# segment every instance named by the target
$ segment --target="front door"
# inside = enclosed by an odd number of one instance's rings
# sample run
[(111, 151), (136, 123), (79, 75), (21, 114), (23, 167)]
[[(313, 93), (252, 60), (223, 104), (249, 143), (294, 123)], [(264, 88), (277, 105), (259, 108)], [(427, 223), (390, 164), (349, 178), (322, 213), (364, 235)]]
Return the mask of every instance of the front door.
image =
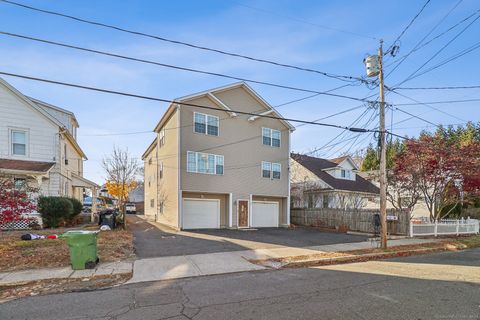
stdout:
[(249, 222), (249, 201), (247, 200), (238, 200), (238, 226), (241, 227), (248, 227), (249, 225), (248, 220)]

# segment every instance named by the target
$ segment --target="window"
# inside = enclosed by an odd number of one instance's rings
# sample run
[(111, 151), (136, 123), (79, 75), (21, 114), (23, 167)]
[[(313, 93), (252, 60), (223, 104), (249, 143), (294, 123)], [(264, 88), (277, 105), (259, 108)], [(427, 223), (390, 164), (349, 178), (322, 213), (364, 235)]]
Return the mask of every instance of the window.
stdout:
[(152, 158), (149, 158), (148, 163), (150, 166), (152, 163)]
[(163, 171), (164, 169), (163, 162), (161, 162), (159, 168), (159, 178), (162, 179), (163, 177)]
[(344, 178), (346, 177), (346, 170), (342, 169), (341, 172), (341, 177)]
[(271, 176), (271, 164), (272, 163), (263, 161), (262, 164), (262, 177), (265, 178), (270, 178)]
[(209, 115), (204, 114), (195, 112), (194, 115), (194, 132), (204, 134), (216, 136), (220, 135), (219, 134), (219, 118), (215, 116)]
[(159, 213), (162, 214), (164, 213), (164, 203), (162, 200), (159, 205)]
[(264, 161), (262, 161), (262, 176), (263, 178), (280, 179), (281, 175), (281, 164), (277, 163), (273, 163)]
[(276, 147), (280, 147), (281, 134), (280, 131), (268, 128), (262, 128), (262, 143), (269, 146)]
[(15, 178), (14, 181), (14, 188), (18, 190), (23, 189), (26, 185), (26, 180), (23, 178)]
[(329, 196), (327, 195), (323, 195), (323, 208), (329, 208)]
[(67, 150), (67, 146), (68, 145), (64, 144), (64, 155), (65, 165), (68, 165)]
[(281, 165), (277, 163), (272, 163), (272, 178), (275, 179), (280, 179), (281, 175)]
[(25, 156), (27, 155), (27, 132), (25, 131), (13, 130), (11, 131), (11, 135), (12, 151), (11, 149), (12, 155), (16, 155)]
[(161, 129), (161, 130), (159, 134), (159, 145), (160, 147), (164, 145), (165, 143), (165, 128)]
[(221, 155), (210, 154), (190, 151), (187, 151), (187, 172), (199, 173), (210, 174), (223, 175), (224, 171), (224, 157)]
[(151, 199), (150, 202), (150, 207), (153, 208), (154, 208), (154, 202), (155, 204), (154, 199)]

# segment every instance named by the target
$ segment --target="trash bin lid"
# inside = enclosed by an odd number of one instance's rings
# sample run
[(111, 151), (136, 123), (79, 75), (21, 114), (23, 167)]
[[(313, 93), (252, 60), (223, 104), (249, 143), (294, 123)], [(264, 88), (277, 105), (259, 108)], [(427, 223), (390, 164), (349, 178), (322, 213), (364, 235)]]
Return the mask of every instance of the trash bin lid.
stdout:
[(80, 235), (91, 235), (99, 233), (99, 231), (79, 230), (71, 230), (62, 234), (61, 237), (77, 236)]

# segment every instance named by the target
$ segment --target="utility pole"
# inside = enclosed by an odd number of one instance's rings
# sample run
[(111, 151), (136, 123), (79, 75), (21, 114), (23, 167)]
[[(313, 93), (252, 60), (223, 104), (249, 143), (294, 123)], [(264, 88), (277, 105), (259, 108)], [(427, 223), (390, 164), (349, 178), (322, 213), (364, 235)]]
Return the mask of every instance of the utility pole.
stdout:
[(387, 249), (387, 231), (386, 208), (386, 193), (387, 189), (386, 164), (386, 143), (385, 120), (385, 106), (384, 87), (383, 64), (383, 40), (380, 40), (380, 44), (378, 52), (379, 72), (378, 76), (379, 82), (379, 95), (380, 101), (379, 112), (380, 150), (380, 210), (381, 232), (381, 249)]

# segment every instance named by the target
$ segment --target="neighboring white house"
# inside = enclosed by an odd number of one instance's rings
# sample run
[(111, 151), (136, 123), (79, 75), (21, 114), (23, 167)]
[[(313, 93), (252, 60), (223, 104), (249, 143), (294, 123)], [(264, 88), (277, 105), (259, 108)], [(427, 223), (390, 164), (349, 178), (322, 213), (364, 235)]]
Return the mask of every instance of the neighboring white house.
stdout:
[(358, 170), (356, 163), (348, 156), (328, 160), (299, 154), (292, 153), (290, 166), (291, 170), (291, 187), (292, 207), (301, 208), (321, 208), (354, 209), (365, 208), (374, 203), (379, 196), (379, 189), (373, 184), (357, 174)]
[(16, 186), (20, 187), (26, 183), (39, 188), (39, 193), (43, 195), (74, 197), (82, 201), (84, 188), (94, 189), (99, 186), (83, 177), (83, 163), (87, 158), (76, 140), (79, 125), (73, 113), (69, 111), (26, 96), (21, 93), (5, 81), (0, 78), (0, 176), (14, 179)]

